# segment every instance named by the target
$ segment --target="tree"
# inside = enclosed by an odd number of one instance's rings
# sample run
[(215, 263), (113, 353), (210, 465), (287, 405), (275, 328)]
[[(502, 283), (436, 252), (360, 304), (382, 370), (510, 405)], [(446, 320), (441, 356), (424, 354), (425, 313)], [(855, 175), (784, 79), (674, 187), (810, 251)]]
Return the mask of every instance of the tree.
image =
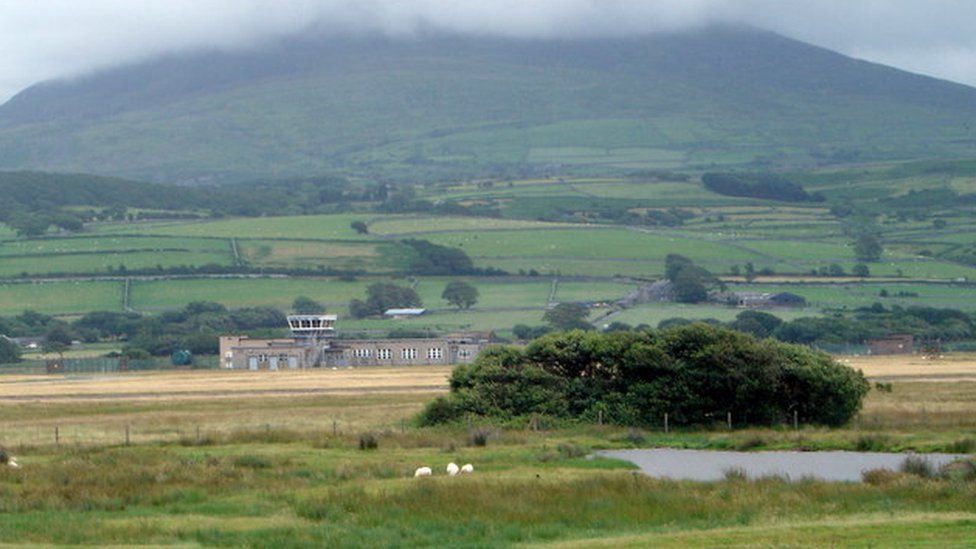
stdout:
[(546, 311), (542, 319), (549, 324), (555, 329), (559, 330), (592, 329), (592, 326), (585, 320), (589, 313), (589, 308), (584, 305), (576, 303), (561, 303)]
[(883, 252), (883, 248), (878, 238), (871, 234), (862, 234), (855, 239), (854, 246), (855, 256), (859, 261), (866, 262), (874, 262), (879, 260)]
[(69, 346), (61, 342), (57, 341), (46, 341), (42, 346), (42, 351), (47, 354), (57, 354), (60, 359), (64, 360), (64, 352), (68, 350)]
[(325, 312), (325, 306), (321, 303), (314, 300), (306, 296), (297, 296), (292, 304), (292, 310), (298, 314), (321, 314)]
[(756, 278), (756, 274), (754, 264), (751, 262), (747, 262), (745, 265), (745, 278), (747, 282), (751, 282)]
[(356, 220), (351, 223), (350, 227), (358, 233), (356, 234), (364, 235), (368, 234), (369, 230), (367, 224), (360, 220)]
[(845, 272), (842, 266), (838, 264), (829, 264), (827, 271), (828, 275), (832, 277), (840, 277), (845, 275)]
[(74, 338), (67, 325), (60, 323), (53, 324), (45, 333), (45, 338), (48, 343), (65, 345), (65, 347), (70, 346)]
[(683, 303), (698, 303), (708, 300), (708, 295), (707, 289), (702, 281), (702, 277), (692, 269), (682, 269), (673, 281), (673, 289), (676, 300)]
[(449, 303), (459, 309), (468, 309), (478, 302), (479, 292), (473, 285), (463, 281), (451, 281), (445, 287), (442, 293), (441, 297)]
[(368, 286), (366, 300), (351, 300), (349, 308), (353, 317), (360, 318), (381, 314), (385, 311), (392, 308), (401, 308), (422, 307), (422, 301), (414, 289), (407, 287), (403, 287), (390, 283), (376, 283)]
[(0, 336), (0, 364), (19, 362), (21, 358), (21, 348), (17, 343), (5, 337)]
[(870, 271), (868, 266), (862, 263), (860, 263), (855, 265), (852, 269), (852, 274), (857, 277), (866, 278), (870, 276)]
[(665, 278), (670, 281), (674, 282), (681, 271), (688, 267), (693, 266), (693, 261), (687, 257), (677, 254), (667, 254), (665, 261)]

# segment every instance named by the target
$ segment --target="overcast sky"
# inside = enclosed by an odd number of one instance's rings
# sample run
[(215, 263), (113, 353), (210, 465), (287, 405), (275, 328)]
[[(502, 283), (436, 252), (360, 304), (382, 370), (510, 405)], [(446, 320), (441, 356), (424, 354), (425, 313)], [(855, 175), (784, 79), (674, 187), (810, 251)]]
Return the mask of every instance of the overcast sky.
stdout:
[(311, 28), (323, 34), (352, 33), (412, 34), (423, 28), (522, 37), (635, 34), (675, 30), (716, 23), (746, 23), (858, 57), (976, 86), (976, 0), (0, 0), (0, 102), (34, 82), (84, 73), (169, 52), (208, 48), (246, 48)]

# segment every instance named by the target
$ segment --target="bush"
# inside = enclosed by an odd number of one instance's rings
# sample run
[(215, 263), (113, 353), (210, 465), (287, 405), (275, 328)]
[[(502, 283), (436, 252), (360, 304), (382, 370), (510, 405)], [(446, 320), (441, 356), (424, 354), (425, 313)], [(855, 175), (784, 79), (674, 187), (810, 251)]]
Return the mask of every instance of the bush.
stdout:
[(490, 429), (482, 428), (477, 428), (472, 431), (469, 438), (471, 446), (481, 447), (485, 447), (489, 439), (493, 434)]
[(902, 478), (903, 474), (884, 468), (877, 469), (873, 469), (862, 471), (862, 481), (873, 486), (881, 486), (890, 484)]
[(855, 450), (862, 452), (881, 452), (888, 449), (888, 439), (885, 437), (877, 435), (861, 435), (855, 442)]
[(359, 435), (359, 450), (374, 450), (378, 448), (378, 438), (372, 433), (367, 433)]
[(635, 426), (657, 426), (665, 413), (679, 424), (706, 424), (730, 411), (745, 424), (773, 425), (790, 418), (794, 409), (805, 422), (833, 426), (845, 423), (858, 411), (869, 386), (861, 373), (835, 362), (830, 356), (807, 348), (754, 337), (728, 329), (698, 323), (659, 331), (597, 333), (580, 331), (549, 334), (534, 341), (523, 350), (511, 347), (494, 347), (481, 354), (473, 364), (456, 367), (450, 379), (451, 393), (430, 403), (419, 418), (422, 425), (450, 422), (469, 415), (497, 418), (507, 421), (535, 417), (573, 419), (597, 417), (601, 410), (607, 422)]
[(936, 474), (933, 466), (925, 457), (919, 456), (909, 456), (904, 459), (899, 468), (901, 472), (914, 475), (925, 478), (931, 478)]
[(270, 468), (272, 464), (267, 458), (261, 456), (251, 455), (243, 455), (235, 458), (233, 462), (234, 466), (239, 467), (243, 467), (255, 469), (261, 469)]

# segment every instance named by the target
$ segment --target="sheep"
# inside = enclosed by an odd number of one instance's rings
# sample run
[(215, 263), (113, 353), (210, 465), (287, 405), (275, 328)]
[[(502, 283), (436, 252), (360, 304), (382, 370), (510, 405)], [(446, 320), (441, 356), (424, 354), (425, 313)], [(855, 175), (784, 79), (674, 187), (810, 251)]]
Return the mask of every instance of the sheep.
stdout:
[(460, 470), (461, 475), (462, 474), (468, 474), (473, 473), (474, 469), (473, 465), (469, 463), (464, 465), (463, 465)]
[(11, 456), (8, 460), (7, 465), (12, 468), (18, 468), (21, 466), (16, 462), (16, 458), (12, 457)]
[(446, 470), (447, 474), (450, 476), (454, 476), (458, 474), (459, 470), (459, 467), (454, 463), (452, 462), (447, 465)]
[(432, 475), (432, 471), (430, 467), (421, 467), (415, 470), (414, 477), (427, 477)]

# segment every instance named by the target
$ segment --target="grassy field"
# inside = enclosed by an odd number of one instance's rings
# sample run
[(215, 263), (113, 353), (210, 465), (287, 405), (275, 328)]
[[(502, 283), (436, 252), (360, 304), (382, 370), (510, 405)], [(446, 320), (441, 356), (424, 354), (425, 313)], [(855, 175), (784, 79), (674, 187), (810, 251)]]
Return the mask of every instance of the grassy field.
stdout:
[[(477, 545), (482, 546), (657, 546), (901, 544), (965, 545), (976, 533), (976, 486), (969, 481), (930, 479), (896, 474), (877, 483), (835, 483), (774, 478), (704, 482), (661, 480), (634, 474), (627, 463), (602, 458), (585, 459), (591, 449), (648, 446), (712, 448), (850, 448), (940, 450), (972, 447), (976, 396), (976, 360), (971, 356), (951, 356), (933, 361), (850, 358), (874, 377), (892, 380), (892, 392), (871, 391), (859, 419), (847, 428), (673, 430), (670, 434), (592, 425), (568, 425), (536, 432), (513, 426), (490, 426), (487, 446), (472, 445), (468, 426), (416, 429), (409, 420), (434, 394), (444, 390), (448, 368), (324, 370), (269, 373), (215, 371), (117, 374), (112, 376), (5, 376), (0, 379), (0, 442), (18, 456), (21, 469), (0, 468), (0, 535), (6, 544), (202, 544), (273, 546)], [(476, 464), (474, 475), (448, 479), (442, 471), (447, 461)], [(379, 442), (376, 450), (358, 450), (360, 435), (370, 431)], [(435, 467), (433, 479), (410, 479), (419, 464)], [(952, 372), (952, 381), (931, 377), (932, 369)], [(56, 521), (58, 528), (38, 527)]]

